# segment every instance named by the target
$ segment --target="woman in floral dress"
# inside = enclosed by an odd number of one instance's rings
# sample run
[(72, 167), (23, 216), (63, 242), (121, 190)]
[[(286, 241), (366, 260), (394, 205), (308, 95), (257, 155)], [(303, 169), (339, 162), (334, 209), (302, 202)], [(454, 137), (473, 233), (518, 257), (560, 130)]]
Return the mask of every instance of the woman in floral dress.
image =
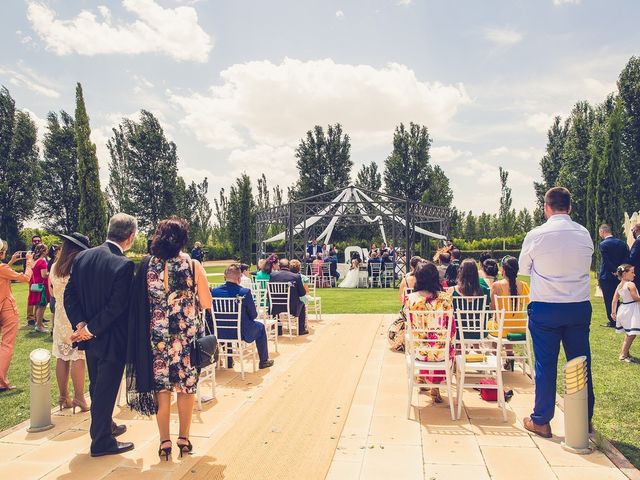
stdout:
[[(415, 290), (407, 297), (406, 308), (410, 311), (442, 311), (443, 314), (436, 319), (440, 327), (446, 327), (449, 321), (453, 321), (453, 314), (451, 296), (443, 291), (437, 268), (432, 262), (426, 261), (418, 264), (415, 271)], [(433, 332), (428, 334), (429, 344), (420, 343), (419, 356), (416, 360), (427, 361), (445, 361), (443, 350), (447, 339)], [(445, 379), (444, 371), (430, 371), (422, 370), (417, 380), (419, 382), (440, 383)], [(453, 362), (455, 356), (455, 321), (451, 327), (451, 340), (448, 354)], [(432, 388), (430, 393), (435, 403), (442, 403), (439, 388)], [(411, 314), (409, 319), (414, 327), (421, 319), (416, 315)]]
[[(171, 392), (177, 392), (177, 403), (179, 418), (179, 434), (177, 445), (181, 453), (190, 452), (192, 448), (189, 439), (190, 426), (199, 372), (190, 362), (192, 342), (201, 329), (201, 320), (197, 312), (199, 308), (211, 309), (212, 299), (204, 269), (200, 263), (180, 251), (187, 245), (188, 231), (187, 223), (183, 219), (173, 218), (160, 222), (151, 245), (151, 254), (146, 271), (147, 288), (150, 313), (149, 325), (154, 389), (156, 393), (157, 421), (161, 440), (159, 454), (167, 458), (171, 451), (169, 431)], [(196, 306), (196, 296), (199, 302)]]

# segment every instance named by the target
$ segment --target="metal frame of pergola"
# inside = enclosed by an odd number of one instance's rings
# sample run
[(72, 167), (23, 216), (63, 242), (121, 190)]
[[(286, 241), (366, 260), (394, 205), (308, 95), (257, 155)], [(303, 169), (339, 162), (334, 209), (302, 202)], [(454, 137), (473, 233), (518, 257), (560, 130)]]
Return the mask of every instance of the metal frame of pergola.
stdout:
[[(283, 231), (285, 244), (283, 253), (291, 259), (295, 258), (304, 262), (307, 245), (311, 239), (318, 238), (336, 216), (336, 210), (340, 208), (339, 219), (332, 224), (340, 228), (355, 226), (372, 225), (382, 227), (391, 234), (389, 242), (397, 248), (402, 247), (405, 251), (404, 259), (409, 259), (414, 253), (414, 246), (416, 242), (416, 226), (421, 233), (428, 229), (427, 235), (437, 229), (436, 238), (448, 235), (450, 223), (450, 210), (445, 207), (436, 206), (397, 197), (384, 193), (367, 190), (359, 187), (350, 186), (346, 188), (354, 190), (362, 194), (345, 202), (336, 200), (336, 196), (346, 189), (341, 189), (290, 202), (286, 204), (258, 211), (256, 215), (256, 261), (266, 255), (266, 240), (274, 238), (272, 233)], [(404, 266), (408, 271), (408, 261)], [(362, 196), (370, 199), (363, 201)]]

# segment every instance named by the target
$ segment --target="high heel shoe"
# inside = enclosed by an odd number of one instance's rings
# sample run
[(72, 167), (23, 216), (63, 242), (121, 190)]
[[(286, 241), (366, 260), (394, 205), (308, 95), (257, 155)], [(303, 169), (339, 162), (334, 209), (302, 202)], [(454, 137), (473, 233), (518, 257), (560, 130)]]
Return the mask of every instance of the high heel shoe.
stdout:
[[(160, 442), (160, 446), (158, 451), (158, 455), (161, 457), (164, 456), (166, 461), (168, 461), (171, 454), (172, 450), (171, 440), (169, 438), (168, 440), (164, 440)], [(169, 446), (163, 448), (162, 445), (166, 443), (169, 443)]]
[(71, 399), (67, 396), (60, 395), (58, 401), (58, 403), (60, 411), (64, 409), (72, 408), (73, 407), (73, 403)]
[(78, 400), (74, 398), (72, 401), (72, 412), (75, 414), (76, 407), (80, 409), (80, 412), (86, 412), (90, 410), (90, 407), (87, 405), (86, 400), (82, 399), (82, 401)]
[(430, 395), (432, 398), (434, 403), (443, 403), (443, 400), (440, 394), (439, 389), (435, 388), (432, 388), (430, 391)]
[(187, 437), (178, 437), (178, 440), (185, 440), (188, 442), (185, 444), (181, 444), (177, 443), (177, 445), (180, 451), (180, 458), (182, 458), (183, 454), (190, 454), (192, 451), (193, 447), (190, 441)]

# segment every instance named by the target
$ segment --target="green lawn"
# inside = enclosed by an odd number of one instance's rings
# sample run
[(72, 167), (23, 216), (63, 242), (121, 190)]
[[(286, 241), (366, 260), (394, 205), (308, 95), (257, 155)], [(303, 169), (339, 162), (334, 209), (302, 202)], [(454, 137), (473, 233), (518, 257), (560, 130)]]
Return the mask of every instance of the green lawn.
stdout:
[[(596, 395), (596, 407), (594, 423), (598, 431), (611, 441), (634, 465), (640, 466), (640, 419), (637, 414), (640, 410), (640, 363), (622, 364), (617, 360), (623, 336), (600, 326), (606, 322), (602, 298), (594, 298), (591, 337), (594, 383)], [(23, 326), (19, 331), (14, 358), (9, 373), (10, 380), (20, 388), (0, 394), (0, 431), (29, 418), (28, 378), (28, 353), (37, 347), (51, 349), (51, 340), (48, 334), (38, 334)], [(353, 290), (331, 289), (318, 289), (317, 294), (322, 297), (323, 313), (397, 313), (399, 308), (397, 290), (387, 289), (363, 289)], [(27, 287), (21, 284), (12, 286), (22, 314), (21, 324), (25, 324), (24, 317), (26, 303)], [(54, 404), (58, 397), (56, 379), (52, 377), (52, 400)], [(224, 266), (207, 267), (207, 273), (222, 273)], [(640, 358), (640, 340), (631, 349), (636, 358)], [(217, 277), (210, 277), (211, 282)]]

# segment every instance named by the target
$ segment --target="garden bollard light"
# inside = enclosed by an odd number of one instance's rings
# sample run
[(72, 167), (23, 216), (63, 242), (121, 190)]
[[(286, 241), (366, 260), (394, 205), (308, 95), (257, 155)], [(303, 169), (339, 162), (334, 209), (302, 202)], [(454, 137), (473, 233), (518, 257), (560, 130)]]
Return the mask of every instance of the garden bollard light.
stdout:
[(30, 426), (27, 430), (29, 432), (39, 432), (47, 430), (54, 427), (51, 421), (51, 410), (50, 381), (51, 373), (50, 364), (51, 352), (45, 349), (40, 348), (33, 350), (30, 354)]
[(562, 443), (562, 447), (569, 452), (580, 454), (588, 454), (593, 451), (589, 444), (588, 415), (587, 362), (586, 356), (581, 356), (568, 361), (563, 368), (565, 393), (564, 402), (565, 439)]

